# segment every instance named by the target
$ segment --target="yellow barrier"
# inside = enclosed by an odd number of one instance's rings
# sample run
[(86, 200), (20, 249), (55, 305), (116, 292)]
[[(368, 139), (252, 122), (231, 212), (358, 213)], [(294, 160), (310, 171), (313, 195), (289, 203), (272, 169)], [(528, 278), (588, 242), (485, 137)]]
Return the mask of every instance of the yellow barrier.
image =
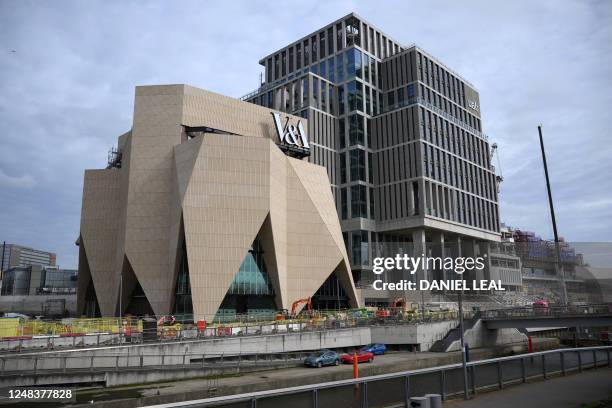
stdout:
[(0, 318), (0, 338), (7, 337), (17, 337), (22, 335), (21, 333), (20, 318)]
[(23, 320), (18, 318), (0, 318), (0, 338), (23, 336), (50, 335), (58, 335), (62, 336), (81, 335), (97, 333), (110, 333), (117, 334), (122, 331), (127, 334), (142, 332), (142, 320), (130, 318), (97, 318), (66, 319), (59, 321)]

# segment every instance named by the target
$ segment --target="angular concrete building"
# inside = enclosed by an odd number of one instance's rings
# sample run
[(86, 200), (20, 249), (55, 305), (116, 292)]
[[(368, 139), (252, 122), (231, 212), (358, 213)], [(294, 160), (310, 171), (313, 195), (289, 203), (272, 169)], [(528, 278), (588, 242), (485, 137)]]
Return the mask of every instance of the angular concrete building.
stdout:
[(112, 150), (107, 169), (85, 171), (79, 246), (78, 315), (171, 314), (191, 316), (197, 320), (237, 314), (271, 313), (279, 309), (289, 309), (294, 300), (311, 297), (316, 308), (359, 306), (328, 176), (324, 167), (303, 160), (309, 153), (308, 131), (301, 118), (185, 85), (137, 87), (132, 130), (119, 137), (117, 148)]

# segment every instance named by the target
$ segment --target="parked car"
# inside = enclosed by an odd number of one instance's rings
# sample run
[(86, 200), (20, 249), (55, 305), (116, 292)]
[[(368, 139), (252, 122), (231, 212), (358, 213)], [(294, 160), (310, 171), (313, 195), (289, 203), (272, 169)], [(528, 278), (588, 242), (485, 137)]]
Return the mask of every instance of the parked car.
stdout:
[(374, 354), (375, 355), (383, 355), (385, 354), (387, 349), (385, 344), (377, 343), (373, 344), (371, 344), (363, 347), (362, 349), (361, 347), (361, 351), (370, 352)]
[[(371, 352), (364, 351), (360, 349), (357, 353), (357, 361), (358, 363), (365, 362), (372, 362), (374, 358), (374, 354)], [(354, 354), (352, 353), (346, 353), (348, 354), (343, 354), (340, 358), (343, 363), (352, 364), (353, 364), (354, 360)]]
[(340, 355), (334, 351), (328, 350), (321, 350), (310, 355), (303, 361), (306, 366), (316, 367), (320, 368), (321, 367), (331, 365), (339, 365), (340, 361)]

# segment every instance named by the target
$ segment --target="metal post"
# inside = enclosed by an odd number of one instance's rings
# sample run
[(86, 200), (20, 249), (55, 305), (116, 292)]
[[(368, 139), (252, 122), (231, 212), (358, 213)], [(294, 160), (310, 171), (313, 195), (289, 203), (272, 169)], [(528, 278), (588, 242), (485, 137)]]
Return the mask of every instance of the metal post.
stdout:
[(472, 395), (476, 396), (476, 381), (475, 379), (476, 375), (475, 370), (476, 366), (475, 365), (471, 365), (473, 366), (470, 366), (471, 370), (472, 391)]
[(466, 353), (464, 337), (464, 331), (463, 310), (462, 291), (458, 291), (458, 296), (459, 317), (460, 325), (460, 341), (462, 357), (463, 380), (464, 384), (464, 398), (469, 399), (468, 379)]
[(542, 354), (542, 368), (543, 378), (546, 379), (547, 379), (546, 362), (546, 355), (544, 354)]
[(38, 362), (38, 357), (35, 357), (34, 360), (34, 372), (36, 375)]
[(90, 361), (90, 371), (93, 371), (94, 369), (94, 355), (92, 355)]
[(580, 351), (579, 350), (577, 351), (578, 357), (578, 368), (579, 372), (582, 372), (582, 360)]
[(367, 408), (368, 406), (368, 400), (367, 385), (368, 383), (364, 381), (362, 384), (363, 388), (363, 399), (362, 408)]
[(445, 400), (446, 379), (446, 375), (445, 370), (440, 370), (440, 393), (442, 400)]
[(607, 351), (607, 360), (609, 368), (611, 365), (612, 367), (612, 363), (610, 350), (609, 348), (605, 351)]
[(597, 359), (596, 350), (593, 350), (593, 368), (597, 368)]
[(409, 384), (410, 380), (409, 381), (409, 376), (405, 376), (404, 379), (404, 386), (405, 406), (408, 407), (409, 407), (410, 401), (410, 388)]
[(316, 388), (312, 390), (312, 396), (313, 404), (313, 408), (318, 408), (318, 391)]
[(564, 377), (566, 375), (565, 364), (565, 359), (563, 351), (560, 352), (560, 356), (561, 372)]
[(498, 383), (498, 388), (501, 389), (503, 388), (503, 384), (502, 369), (501, 361), (498, 361), (497, 364)]
[(521, 357), (520, 359), (521, 363), (521, 367), (522, 383), (526, 383), (526, 374), (525, 363), (525, 359)]
[(0, 264), (0, 281), (2, 278), (2, 273), (4, 269), (5, 254), (6, 242), (7, 241), (3, 241), (2, 250), (2, 258)]
[(548, 195), (549, 204), (554, 235), (555, 247), (555, 256), (556, 260), (555, 265), (556, 272), (560, 277), (562, 301), (562, 306), (567, 306), (567, 292), (563, 267), (560, 262), (559, 249), (559, 242), (556, 221), (553, 202), (551, 188), (550, 184), (545, 151), (542, 132), (542, 125), (538, 125), (538, 129), (539, 137), (544, 169)]

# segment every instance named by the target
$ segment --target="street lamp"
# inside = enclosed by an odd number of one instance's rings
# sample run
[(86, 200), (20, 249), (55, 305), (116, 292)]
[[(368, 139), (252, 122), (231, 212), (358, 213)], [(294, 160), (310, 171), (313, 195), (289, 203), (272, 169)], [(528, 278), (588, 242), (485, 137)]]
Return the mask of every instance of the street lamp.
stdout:
[[(464, 398), (469, 399), (468, 381), (467, 366), (467, 360), (465, 343), (464, 336), (464, 330), (463, 307), (463, 302), (462, 298), (463, 292), (463, 287), (458, 293), (459, 322), (461, 352), (462, 354), (462, 368), (463, 372), (464, 392)], [(462, 275), (462, 282), (465, 282)]]

